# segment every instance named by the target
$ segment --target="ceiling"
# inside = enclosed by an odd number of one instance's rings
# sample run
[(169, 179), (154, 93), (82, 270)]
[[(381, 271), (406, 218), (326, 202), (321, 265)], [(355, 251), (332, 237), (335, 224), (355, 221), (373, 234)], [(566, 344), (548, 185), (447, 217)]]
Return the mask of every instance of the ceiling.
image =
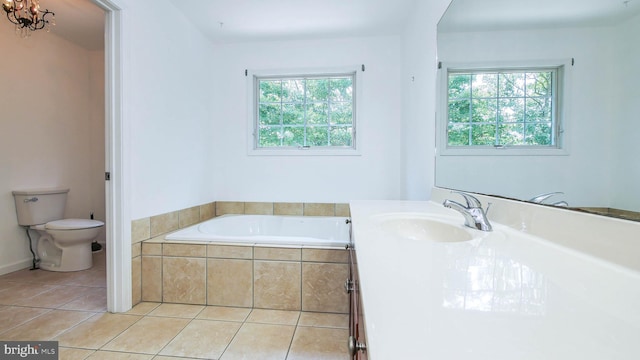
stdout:
[(55, 13), (56, 25), (51, 28), (51, 32), (89, 50), (98, 50), (104, 48), (104, 32), (105, 14), (104, 10), (96, 5), (90, 0), (40, 0), (40, 4), (41, 8), (50, 10)]
[[(201, 0), (168, 0), (184, 16), (214, 43), (224, 43), (254, 41), (389, 35), (402, 33), (406, 20), (417, 2), (425, 0)], [(515, 24), (528, 26), (533, 28), (543, 26), (611, 25), (640, 13), (640, 0), (585, 0), (454, 0), (439, 27), (439, 31), (468, 31), (507, 28)], [(91, 0), (41, 0), (41, 8), (47, 8), (56, 13), (56, 26), (51, 29), (53, 33), (90, 50), (103, 49), (105, 12)]]
[(552, 28), (582, 26), (610, 26), (630, 18), (640, 13), (640, 0), (481, 0), (454, 0), (438, 25), (438, 32), (467, 31), (480, 31), (519, 28)]
[(405, 23), (417, 0), (207, 0), (169, 0), (211, 41), (219, 43), (265, 40), (280, 40), (385, 35), (401, 33)]

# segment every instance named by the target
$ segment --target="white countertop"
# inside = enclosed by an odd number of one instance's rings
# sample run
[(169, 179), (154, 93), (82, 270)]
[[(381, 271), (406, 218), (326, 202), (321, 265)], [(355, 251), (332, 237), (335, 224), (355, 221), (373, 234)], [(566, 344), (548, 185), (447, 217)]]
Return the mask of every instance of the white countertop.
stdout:
[(440, 360), (469, 359), (515, 360), (530, 359), (542, 360), (557, 359), (640, 359), (640, 272), (613, 264), (493, 222), (494, 231), (481, 238), (463, 242), (451, 243), (412, 240), (383, 234), (376, 226), (375, 216), (382, 213), (425, 212), (458, 219), (462, 227), (463, 219), (461, 214), (432, 202), (372, 201), (353, 201), (351, 205), (353, 239), (357, 255), (369, 360), (415, 359)]

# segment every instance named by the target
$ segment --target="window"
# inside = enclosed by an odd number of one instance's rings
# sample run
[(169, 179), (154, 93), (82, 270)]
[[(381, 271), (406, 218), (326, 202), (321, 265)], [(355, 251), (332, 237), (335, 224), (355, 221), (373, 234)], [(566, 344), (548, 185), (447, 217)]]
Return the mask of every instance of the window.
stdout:
[(304, 150), (306, 154), (311, 150), (322, 152), (328, 150), (355, 150), (356, 80), (356, 72), (347, 73), (291, 75), (283, 76), (253, 76), (253, 83), (253, 150), (286, 150)]
[(474, 149), (517, 149), (525, 151), (538, 150), (561, 149), (561, 105), (564, 74), (564, 65), (521, 68), (447, 68), (443, 91), (445, 120), (442, 127), (444, 131), (444, 150), (455, 150), (468, 151)]

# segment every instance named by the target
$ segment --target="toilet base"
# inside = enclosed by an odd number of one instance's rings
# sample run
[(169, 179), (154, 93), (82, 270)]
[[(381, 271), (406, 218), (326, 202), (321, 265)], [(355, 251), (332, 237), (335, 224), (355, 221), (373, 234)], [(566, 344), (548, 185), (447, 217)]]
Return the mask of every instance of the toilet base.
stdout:
[[(41, 256), (39, 265), (40, 269), (48, 271), (63, 272), (81, 271), (91, 268), (93, 265), (93, 259), (90, 241), (62, 248), (53, 243), (48, 239), (43, 239), (40, 241), (46, 241), (47, 245), (39, 244), (39, 246), (45, 246), (49, 247), (54, 246), (61, 251), (54, 252), (54, 255), (43, 254), (43, 252), (39, 251)], [(49, 254), (53, 253), (48, 251)]]

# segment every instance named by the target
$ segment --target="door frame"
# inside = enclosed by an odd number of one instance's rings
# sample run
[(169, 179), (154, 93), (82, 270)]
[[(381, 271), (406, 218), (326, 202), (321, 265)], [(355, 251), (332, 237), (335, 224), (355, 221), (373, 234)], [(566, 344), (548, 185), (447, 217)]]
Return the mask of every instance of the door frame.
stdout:
[(128, 193), (128, 187), (129, 162), (125, 154), (129, 153), (128, 133), (125, 129), (123, 119), (123, 85), (123, 13), (122, 0), (90, 0), (96, 5), (102, 8), (105, 12), (105, 151), (105, 173), (109, 173), (109, 179), (105, 178), (106, 232), (106, 245), (107, 265), (106, 269), (107, 283), (107, 311), (112, 312), (126, 312), (132, 307), (131, 235)]

